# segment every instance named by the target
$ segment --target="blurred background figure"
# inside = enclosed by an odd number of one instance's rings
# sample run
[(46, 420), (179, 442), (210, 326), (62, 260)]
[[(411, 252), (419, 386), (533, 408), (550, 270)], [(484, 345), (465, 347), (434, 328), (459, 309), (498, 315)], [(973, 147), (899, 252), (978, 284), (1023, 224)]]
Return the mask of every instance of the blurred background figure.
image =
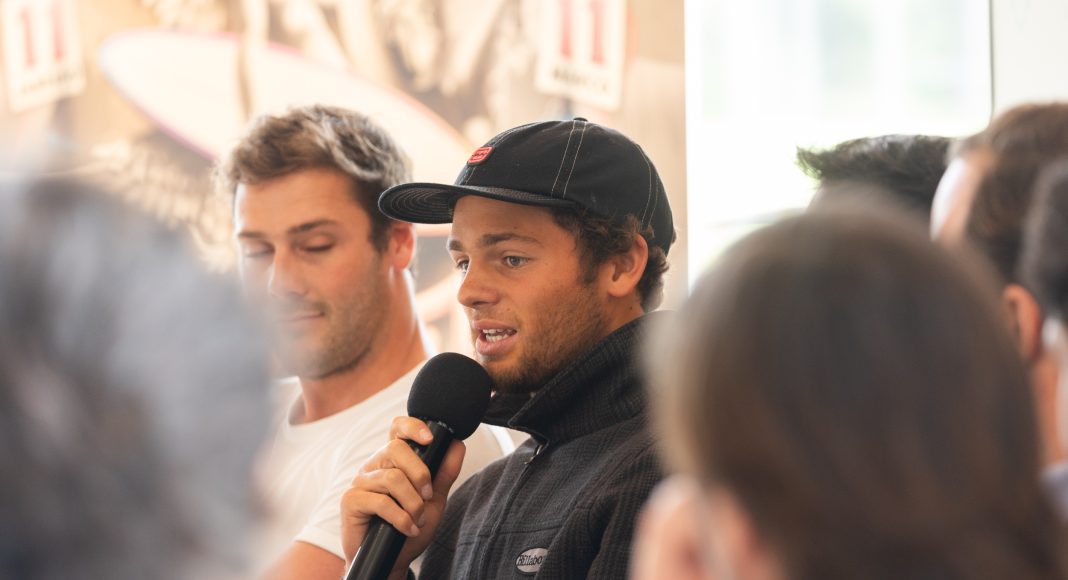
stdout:
[[(1023, 277), (1034, 292), (1045, 315), (1043, 342), (1058, 364), (1060, 372), (1056, 406), (1060, 425), (1059, 433), (1062, 444), (1068, 445), (1068, 377), (1068, 161), (1063, 161), (1049, 168), (1040, 178), (1036, 191), (1036, 198), (1027, 220), (1022, 263)], [(1064, 516), (1068, 519), (1068, 464), (1062, 463), (1047, 469), (1045, 474), (1047, 483)]]
[(1043, 312), (1032, 287), (1020, 276), (1020, 261), (1025, 216), (1032, 205), (1034, 186), (1038, 176), (1044, 169), (1068, 154), (1068, 103), (1025, 104), (1008, 110), (994, 118), (985, 130), (962, 141), (958, 146), (938, 190), (932, 211), (931, 232), (940, 243), (951, 246), (970, 245), (994, 266), (1000, 283), (997, 289), (1009, 325), (1016, 339), (1018, 352), (1027, 365), (1036, 405), (1044, 451), (1044, 465), (1052, 470), (1068, 459), (1068, 450), (1057, 434), (1056, 398), (1058, 370), (1052, 355), (1042, 341)]
[(643, 521), (636, 567), (639, 578), (801, 579), (1002, 578), (1068, 578), (1063, 529), (1039, 481), (1041, 455), (1026, 374), (988, 288), (992, 282), (975, 260), (934, 247), (917, 225), (887, 208), (874, 213), (843, 207), (826, 207), (763, 229), (730, 249), (717, 267), (702, 279), (674, 325), (658, 344), (654, 377), (659, 426), (670, 465), (682, 475), (654, 501)]
[(927, 222), (937, 186), (946, 169), (949, 138), (924, 135), (895, 135), (851, 139), (826, 150), (798, 148), (796, 161), (804, 173), (818, 182), (814, 203), (847, 198), (889, 200), (911, 210)]
[(262, 332), (244, 312), (239, 294), (231, 277), (206, 273), (184, 237), (83, 183), (45, 180), (22, 184), (5, 182), (0, 187), (0, 453), (0, 578), (217, 579), (243, 577), (245, 544), (252, 537), (259, 510), (252, 483), (254, 457), (265, 435), (269, 413), (265, 387), (269, 383)]

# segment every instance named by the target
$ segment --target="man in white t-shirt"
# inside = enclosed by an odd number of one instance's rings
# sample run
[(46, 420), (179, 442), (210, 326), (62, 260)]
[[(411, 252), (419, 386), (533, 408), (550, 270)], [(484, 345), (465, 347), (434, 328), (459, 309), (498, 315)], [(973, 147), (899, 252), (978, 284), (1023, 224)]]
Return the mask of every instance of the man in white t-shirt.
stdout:
[[(410, 265), (416, 245), (413, 226), (384, 217), (375, 204), (380, 191), (409, 179), (408, 160), (388, 135), (361, 114), (337, 108), (312, 106), (257, 119), (234, 149), (220, 161), (215, 174), (217, 188), (233, 196), (235, 232), (240, 253), (239, 271), (252, 299), (267, 306), (277, 345), (276, 358), (283, 373), (297, 379), (281, 384), (279, 428), (264, 464), (263, 475), (274, 535), (283, 534), (288, 545), (265, 573), (270, 579), (335, 580), (342, 575), (344, 564), (340, 535), (340, 499), (359, 468), (373, 452), (388, 442), (390, 418), (405, 414), (406, 400), (414, 377), (432, 351), (415, 310)], [(479, 467), (502, 455), (502, 447), (486, 427), (468, 442), (469, 456)]]

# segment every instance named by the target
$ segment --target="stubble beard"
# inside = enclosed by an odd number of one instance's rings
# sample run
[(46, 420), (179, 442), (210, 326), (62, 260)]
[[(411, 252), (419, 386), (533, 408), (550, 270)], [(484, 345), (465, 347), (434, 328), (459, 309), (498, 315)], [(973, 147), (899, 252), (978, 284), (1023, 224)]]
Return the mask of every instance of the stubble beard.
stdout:
[(367, 356), (371, 349), (370, 341), (365, 340), (360, 343), (350, 343), (346, 344), (335, 336), (330, 336), (327, 344), (323, 348), (314, 350), (305, 355), (291, 357), (291, 374), (304, 379), (319, 380), (348, 371), (358, 366)]
[(493, 379), (497, 392), (509, 394), (531, 394), (537, 391), (569, 365), (585, 354), (607, 334), (607, 322), (603, 306), (595, 300), (589, 286), (580, 284), (577, 290), (559, 292), (544, 303), (553, 305), (543, 310), (546, 314), (536, 328), (530, 329), (534, 336), (525, 336), (522, 357), (513, 367), (503, 369), (487, 367), (487, 371)]
[(384, 327), (390, 309), (388, 294), (382, 284), (376, 278), (374, 283), (369, 285), (347, 301), (341, 308), (329, 308), (325, 310), (329, 326), (323, 339), (309, 346), (304, 346), (293, 340), (286, 340), (289, 344), (280, 351), (279, 358), (287, 374), (297, 376), (303, 379), (318, 380), (346, 372), (360, 365), (373, 350)]

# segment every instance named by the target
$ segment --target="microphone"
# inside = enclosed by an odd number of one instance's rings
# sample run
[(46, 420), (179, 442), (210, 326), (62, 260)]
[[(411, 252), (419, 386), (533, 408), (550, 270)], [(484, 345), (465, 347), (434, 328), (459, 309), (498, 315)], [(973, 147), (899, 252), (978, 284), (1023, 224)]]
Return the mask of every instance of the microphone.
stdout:
[[(408, 441), (411, 447), (428, 467), (433, 479), (453, 439), (466, 439), (476, 430), (489, 405), (493, 385), (492, 380), (481, 365), (468, 357), (455, 353), (442, 353), (428, 360), (415, 378), (407, 403), (408, 415), (426, 421), (434, 440), (427, 446)], [(372, 522), (344, 580), (386, 580), (395, 563), (407, 537), (378, 516)]]

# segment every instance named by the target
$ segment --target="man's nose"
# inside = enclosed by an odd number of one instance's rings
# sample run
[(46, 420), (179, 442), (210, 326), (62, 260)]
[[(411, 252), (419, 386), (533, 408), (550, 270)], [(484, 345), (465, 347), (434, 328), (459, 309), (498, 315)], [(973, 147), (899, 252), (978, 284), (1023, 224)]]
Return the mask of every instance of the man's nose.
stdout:
[(491, 277), (486, 270), (473, 264), (469, 264), (468, 268), (462, 279), (458, 292), (458, 300), (464, 307), (473, 308), (495, 303), (499, 297), (499, 292), (497, 288), (492, 282)]
[(299, 265), (290, 252), (282, 250), (274, 253), (272, 261), (267, 273), (267, 287), (269, 295), (280, 298), (286, 298), (294, 296), (303, 296), (308, 291)]

